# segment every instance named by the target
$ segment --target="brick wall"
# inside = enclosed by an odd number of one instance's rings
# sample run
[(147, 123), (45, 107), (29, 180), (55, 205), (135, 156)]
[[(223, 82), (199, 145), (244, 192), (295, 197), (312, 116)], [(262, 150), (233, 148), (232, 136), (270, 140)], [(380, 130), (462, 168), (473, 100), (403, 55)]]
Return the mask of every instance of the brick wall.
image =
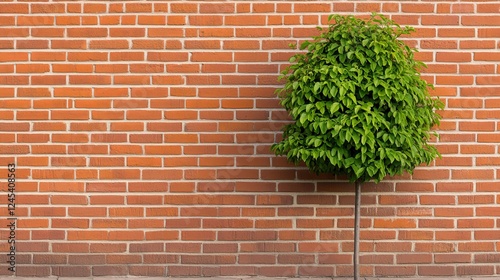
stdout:
[[(119, 2), (0, 2), (0, 148), (2, 217), (7, 217), (7, 164), (16, 162), (17, 276), (94, 276), (113, 275), (190, 276), (247, 275), (276, 276), (352, 276), (353, 186), (329, 176), (314, 177), (305, 168), (288, 165), (285, 159), (273, 156), (269, 149), (287, 118), (273, 92), (280, 84), (275, 80), (292, 53), (288, 45), (311, 37), (332, 12), (363, 15), (373, 11), (382, 12), (403, 25), (415, 26), (417, 32), (404, 40), (421, 51), (417, 57), (429, 64), (423, 76), (437, 86), (433, 93), (447, 103), (437, 144), (444, 157), (429, 167), (419, 167), (413, 175), (390, 178), (377, 185), (365, 184), (362, 200), (362, 274), (369, 276), (439, 276), (500, 275), (500, 183), (499, 155), (500, 127), (500, 4), (496, 1), (401, 1), (374, 2), (358, 1), (226, 1), (163, 1)], [(0, 248), (8, 253), (9, 228), (2, 226)], [(0, 274), (9, 275), (6, 253), (2, 253)]]

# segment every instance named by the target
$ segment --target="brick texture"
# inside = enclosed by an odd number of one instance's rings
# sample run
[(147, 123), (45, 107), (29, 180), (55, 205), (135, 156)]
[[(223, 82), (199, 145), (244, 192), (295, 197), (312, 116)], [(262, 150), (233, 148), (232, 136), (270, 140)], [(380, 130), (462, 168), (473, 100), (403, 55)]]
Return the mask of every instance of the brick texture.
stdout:
[[(4, 169), (11, 161), (17, 164), (18, 276), (233, 276), (237, 275), (338, 277), (352, 275), (353, 186), (334, 176), (313, 176), (302, 166), (295, 167), (270, 152), (270, 145), (280, 139), (280, 129), (288, 120), (273, 91), (282, 85), (276, 79), (293, 52), (287, 45), (299, 43), (317, 33), (315, 26), (327, 24), (328, 14), (337, 13), (364, 15), (379, 11), (403, 25), (415, 26), (417, 32), (403, 39), (420, 50), (416, 57), (428, 64), (422, 77), (436, 85), (432, 93), (446, 103), (436, 145), (444, 156), (428, 166), (418, 167), (414, 174), (390, 178), (378, 185), (366, 183), (362, 193), (361, 274), (372, 277), (399, 276), (417, 277), (500, 276), (500, 195), (499, 145), (500, 139), (500, 4), (496, 1), (428, 1), (81, 1), (74, 2), (44, 1), (0, 2), (0, 161)], [(2, 250), (7, 251), (7, 230), (1, 228)], [(2, 253), (1, 275), (7, 275), (6, 255)], [(6, 177), (0, 183), (1, 190), (6, 190)]]

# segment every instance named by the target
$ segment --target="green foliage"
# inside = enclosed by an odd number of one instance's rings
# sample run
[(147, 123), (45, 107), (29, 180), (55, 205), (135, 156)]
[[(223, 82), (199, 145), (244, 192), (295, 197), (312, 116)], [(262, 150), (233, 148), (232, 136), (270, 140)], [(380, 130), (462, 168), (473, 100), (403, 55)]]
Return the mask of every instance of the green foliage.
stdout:
[(280, 76), (286, 80), (284, 87), (278, 90), (282, 105), (295, 121), (284, 127), (283, 140), (271, 147), (277, 155), (286, 155), (289, 161), (296, 163), (303, 162), (315, 173), (346, 174), (352, 182), (356, 180), (362, 182), (372, 180), (378, 182), (385, 177), (412, 171), (418, 165), (432, 162), (439, 154), (435, 147), (428, 144), (431, 135), (437, 135), (430, 129), (439, 123), (439, 115), (434, 111), (443, 107), (442, 102), (431, 97), (428, 92), (430, 85), (420, 77), (419, 69), (426, 64), (414, 60), (415, 49), (409, 47), (397, 38), (414, 30), (408, 26), (403, 28), (384, 16), (373, 14), (369, 20), (363, 20), (350, 16), (331, 15), (334, 22), (311, 42), (305, 41), (299, 49), (306, 51), (295, 55), (289, 60), (292, 64)]

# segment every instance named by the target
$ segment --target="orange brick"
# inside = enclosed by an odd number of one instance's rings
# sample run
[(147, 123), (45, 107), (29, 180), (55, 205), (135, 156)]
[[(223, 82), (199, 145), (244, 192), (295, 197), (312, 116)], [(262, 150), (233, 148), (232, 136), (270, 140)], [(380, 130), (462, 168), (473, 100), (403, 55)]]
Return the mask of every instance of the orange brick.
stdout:
[(496, 25), (496, 24), (500, 19), (500, 17), (496, 16), (488, 16), (483, 15), (479, 16), (462, 16), (461, 18), (461, 22), (463, 25), (470, 26), (470, 25), (475, 26)]
[(63, 204), (84, 205), (88, 204), (88, 199), (86, 196), (80, 195), (53, 195), (50, 200), (52, 204)]
[(161, 38), (169, 37), (169, 38), (173, 37), (177, 38), (182, 37), (184, 33), (183, 29), (179, 28), (163, 28), (157, 27), (158, 28), (151, 27), (153, 28), (148, 28), (148, 37), (154, 38), (157, 37), (163, 37)]
[(430, 3), (411, 3), (413, 4), (407, 3), (402, 3), (401, 6), (401, 11), (407, 13), (433, 13), (435, 10), (435, 5)]
[[(440, 231), (436, 232), (436, 240), (471, 240), (472, 235), (470, 231), (461, 231), (455, 230), (457, 231)], [(441, 262), (441, 260), (436, 260), (436, 262)], [(467, 256), (470, 258), (470, 255)]]
[(138, 17), (138, 24), (143, 25), (165, 25), (166, 23), (166, 16), (162, 15), (149, 16), (141, 15), (139, 16)]
[(110, 37), (145, 37), (146, 31), (144, 28), (120, 28), (114, 27), (116, 28), (111, 28), (109, 29), (109, 33)]
[(137, 39), (132, 41), (132, 48), (135, 49), (163, 49), (165, 45), (165, 42), (162, 40), (147, 40)]
[(436, 55), (436, 61), (439, 62), (470, 62), (471, 60), (471, 54), (469, 53), (464, 52), (460, 53), (454, 52), (438, 52)]
[(67, 30), (69, 38), (70, 37), (78, 37), (82, 38), (95, 37), (107, 37), (108, 35), (108, 29), (106, 28), (101, 28), (95, 27), (97, 28), (92, 28), (86, 27), (88, 28), (68, 28)]
[(423, 25), (458, 25), (459, 21), (459, 16), (455, 15), (424, 15), (421, 20)]
[[(146, 240), (177, 240), (179, 239), (179, 235), (178, 231), (172, 231), (174, 230), (167, 231), (169, 230), (166, 230), (162, 231), (150, 231), (146, 232)], [(183, 234), (185, 233), (187, 232), (183, 232)]]
[[(116, 205), (124, 205), (125, 201), (124, 196), (116, 195), (94, 195), (94, 194), (90, 196), (90, 204), (95, 205), (109, 205), (107, 204)], [(97, 220), (93, 220), (93, 223), (100, 222), (98, 223), (102, 223), (111, 222), (107, 219), (101, 219)], [(122, 221), (118, 220), (117, 224), (122, 224)], [(124, 224), (126, 225), (126, 221)]]

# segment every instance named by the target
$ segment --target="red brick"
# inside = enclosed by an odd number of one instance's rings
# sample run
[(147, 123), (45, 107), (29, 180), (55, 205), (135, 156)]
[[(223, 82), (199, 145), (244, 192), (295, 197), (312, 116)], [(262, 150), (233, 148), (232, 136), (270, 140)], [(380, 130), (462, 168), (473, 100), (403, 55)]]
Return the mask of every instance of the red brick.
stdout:
[(424, 276), (451, 276), (455, 275), (455, 270), (453, 267), (449, 266), (419, 266), (418, 269), (418, 274)]
[(267, 277), (291, 277), (295, 275), (296, 268), (293, 266), (263, 266), (258, 268), (258, 275), (261, 275)]
[(139, 266), (131, 266), (129, 267), (129, 271), (130, 275), (139, 276), (146, 276), (150, 277), (159, 276), (164, 276), (165, 274), (165, 269), (164, 267), (152, 266), (147, 266), (141, 265)]
[(431, 13), (435, 12), (435, 5), (430, 3), (416, 3), (412, 4), (408, 3), (403, 3), (401, 6), (401, 10), (402, 12), (411, 13)]
[(436, 232), (436, 240), (471, 240), (471, 236), (472, 236), (470, 231), (460, 231), (456, 230), (458, 231), (442, 231)]
[(127, 245), (123, 243), (94, 243), (90, 244), (90, 252), (93, 253), (124, 253), (127, 249)]
[(411, 219), (375, 219), (374, 223), (374, 227), (377, 228), (415, 228), (416, 224), (415, 220)]
[(107, 265), (105, 266), (93, 266), (92, 269), (92, 275), (95, 276), (123, 276), (127, 275), (128, 271), (127, 267), (123, 266), (115, 266)]
[(423, 25), (458, 25), (459, 21), (459, 16), (455, 15), (424, 15), (421, 20)]
[(492, 275), (494, 270), (494, 266), (490, 265), (491, 266), (481, 265), (464, 265), (462, 266), (457, 266), (457, 275)]

